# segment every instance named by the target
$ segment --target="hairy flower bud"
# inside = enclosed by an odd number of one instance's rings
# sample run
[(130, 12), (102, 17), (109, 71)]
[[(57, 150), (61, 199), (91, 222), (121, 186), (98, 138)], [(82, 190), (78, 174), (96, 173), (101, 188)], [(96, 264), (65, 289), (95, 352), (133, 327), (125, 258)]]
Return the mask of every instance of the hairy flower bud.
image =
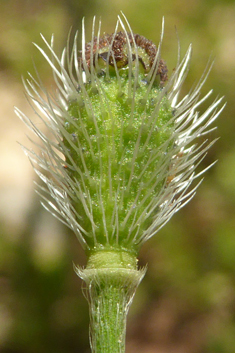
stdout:
[[(197, 176), (195, 169), (205, 155), (207, 150), (214, 142), (193, 142), (199, 137), (203, 136), (210, 131), (209, 127), (219, 114), (222, 108), (217, 111), (221, 99), (216, 100), (200, 117), (197, 111), (198, 106), (209, 96), (211, 91), (199, 101), (200, 90), (210, 70), (206, 70), (196, 87), (180, 101), (178, 101), (180, 90), (186, 76), (191, 55), (191, 45), (182, 61), (178, 63), (171, 77), (167, 77), (167, 67), (161, 56), (161, 48), (163, 29), (158, 47), (144, 37), (133, 33), (127, 21), (125, 25), (119, 17), (114, 34), (100, 36), (100, 26), (95, 37), (95, 19), (93, 23), (92, 39), (86, 45), (84, 23), (83, 28), (82, 51), (78, 52), (76, 35), (71, 51), (68, 43), (60, 59), (53, 50), (53, 37), (50, 45), (43, 38), (50, 55), (37, 46), (51, 67), (57, 88), (55, 95), (49, 95), (42, 85), (31, 76), (25, 83), (28, 96), (40, 111), (39, 117), (49, 130), (53, 139), (44, 134), (33, 122), (17, 109), (17, 113), (41, 140), (41, 155), (24, 148), (38, 174), (47, 187), (38, 186), (42, 195), (52, 213), (74, 230), (79, 240), (89, 255), (92, 251), (116, 249), (137, 253), (139, 246), (157, 232), (194, 194), (197, 186), (190, 189), (190, 185)], [(48, 194), (53, 197), (54, 203), (49, 199)]]

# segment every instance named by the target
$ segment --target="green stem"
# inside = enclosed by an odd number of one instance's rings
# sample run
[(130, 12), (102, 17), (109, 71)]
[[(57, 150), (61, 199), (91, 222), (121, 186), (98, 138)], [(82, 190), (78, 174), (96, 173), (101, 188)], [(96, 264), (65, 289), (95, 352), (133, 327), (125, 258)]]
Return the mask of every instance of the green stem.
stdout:
[[(90, 333), (92, 353), (125, 353), (125, 348), (126, 324), (127, 314), (137, 288), (146, 271), (136, 269), (136, 261), (133, 256), (125, 252), (103, 251), (92, 255), (89, 259), (87, 267), (84, 271), (76, 269), (77, 274), (86, 281), (90, 315)], [(97, 258), (99, 258), (98, 264), (98, 268), (93, 268), (97, 263)]]

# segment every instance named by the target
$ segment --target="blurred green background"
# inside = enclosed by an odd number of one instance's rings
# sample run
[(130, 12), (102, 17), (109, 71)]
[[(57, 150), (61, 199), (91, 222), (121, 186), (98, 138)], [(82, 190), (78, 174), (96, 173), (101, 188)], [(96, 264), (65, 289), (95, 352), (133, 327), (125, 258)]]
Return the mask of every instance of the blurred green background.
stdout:
[(154, 238), (144, 245), (140, 255), (140, 265), (148, 264), (148, 272), (139, 289), (129, 314), (127, 338), (127, 353), (231, 353), (235, 351), (235, 145), (235, 129), (235, 2), (231, 0), (115, 0), (56, 0), (47, 1), (19, 0), (0, 0), (0, 215), (0, 353), (89, 353), (88, 324), (88, 307), (81, 290), (82, 282), (73, 272), (72, 263), (85, 265), (85, 257), (74, 235), (43, 210), (33, 188), (33, 182), (36, 178), (30, 164), (16, 141), (29, 145), (25, 136), (27, 130), (13, 113), (13, 105), (17, 106), (34, 119), (34, 115), (26, 101), (21, 81), (21, 75), (26, 76), (28, 71), (34, 73), (33, 59), (44, 83), (50, 90), (53, 85), (52, 76), (48, 66), (31, 42), (43, 45), (39, 33), (43, 33), (48, 40), (54, 32), (56, 52), (60, 53), (66, 42), (67, 35), (71, 27), (73, 33), (81, 28), (82, 17), (86, 16), (87, 39), (90, 39), (92, 16), (102, 17), (102, 31), (113, 33), (119, 11), (124, 11), (134, 31), (158, 43), (162, 16), (165, 15), (165, 35), (162, 54), (167, 63), (170, 73), (175, 68), (177, 56), (177, 29), (183, 55), (191, 42), (193, 46), (193, 55), (190, 71), (182, 93), (186, 92), (201, 75), (211, 54), (217, 59), (202, 93), (214, 88), (214, 94), (201, 109), (209, 105), (217, 95), (224, 95), (228, 105), (217, 121), (218, 129), (207, 137), (211, 140), (218, 136), (222, 137), (209, 152), (204, 165), (218, 159), (218, 163), (206, 173), (205, 179), (193, 201), (177, 214)]

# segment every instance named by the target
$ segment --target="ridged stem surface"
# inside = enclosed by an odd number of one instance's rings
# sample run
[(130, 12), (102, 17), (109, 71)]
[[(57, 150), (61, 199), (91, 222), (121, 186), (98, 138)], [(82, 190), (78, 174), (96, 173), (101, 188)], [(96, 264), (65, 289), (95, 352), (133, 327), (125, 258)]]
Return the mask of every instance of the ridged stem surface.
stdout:
[[(78, 275), (85, 280), (87, 287), (87, 298), (89, 303), (90, 319), (90, 336), (92, 353), (125, 353), (126, 324), (127, 314), (137, 287), (144, 275), (145, 271), (136, 269), (136, 261), (134, 256), (124, 252), (102, 251), (93, 255), (89, 258), (87, 268), (82, 271), (77, 269)], [(97, 265), (97, 261), (101, 266)], [(93, 267), (98, 266), (98, 268)]]

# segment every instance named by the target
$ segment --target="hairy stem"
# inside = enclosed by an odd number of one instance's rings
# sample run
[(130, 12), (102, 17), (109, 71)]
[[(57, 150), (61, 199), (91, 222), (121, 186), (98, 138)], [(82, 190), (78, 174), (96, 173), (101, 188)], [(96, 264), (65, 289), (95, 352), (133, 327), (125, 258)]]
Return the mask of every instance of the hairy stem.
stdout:
[[(87, 297), (89, 305), (90, 315), (90, 340), (92, 353), (125, 353), (125, 347), (126, 325), (127, 314), (137, 288), (145, 273), (145, 270), (137, 270), (132, 257), (125, 253), (119, 252), (102, 251), (94, 255), (94, 258), (90, 258), (86, 269), (82, 271), (76, 268), (77, 274), (87, 283)], [(95, 257), (95, 263), (97, 263), (97, 254), (102, 267), (98, 268), (91, 268)], [(115, 263), (121, 267), (114, 267)], [(118, 264), (117, 260), (123, 259)], [(133, 261), (124, 261), (128, 259)]]

